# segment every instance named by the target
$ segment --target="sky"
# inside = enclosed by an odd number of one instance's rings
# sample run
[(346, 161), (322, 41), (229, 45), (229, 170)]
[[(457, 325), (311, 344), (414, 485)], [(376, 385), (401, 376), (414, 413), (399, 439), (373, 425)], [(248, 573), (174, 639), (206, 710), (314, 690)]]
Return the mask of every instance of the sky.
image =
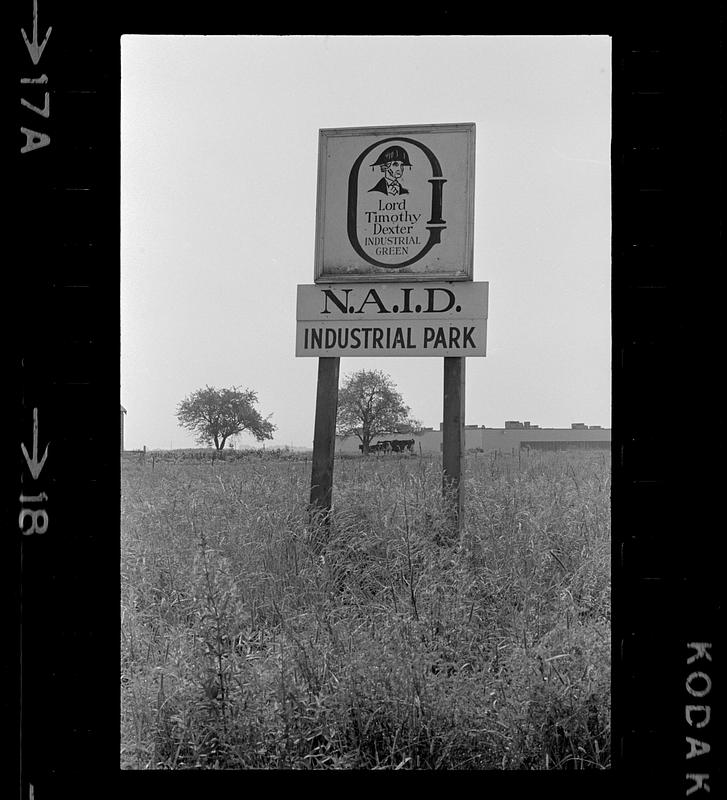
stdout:
[[(505, 420), (527, 420), (542, 427), (569, 427), (574, 422), (611, 427), (610, 233), (611, 41), (608, 36), (166, 36), (124, 35), (121, 39), (121, 402), (126, 409), (125, 448), (169, 449), (198, 446), (192, 434), (179, 426), (175, 412), (181, 400), (203, 386), (249, 388), (258, 392), (258, 410), (278, 427), (268, 447), (312, 447), (318, 359), (295, 357), (296, 285), (313, 283), (318, 142), (320, 128), (474, 122), (476, 126), (474, 280), (489, 282), (487, 357), (466, 359), (466, 423), (503, 428)], [(341, 380), (358, 369), (381, 369), (390, 375), (416, 420), (437, 429), (442, 419), (443, 358), (347, 358), (341, 358)], [(237, 447), (259, 447), (252, 435), (242, 434)]]

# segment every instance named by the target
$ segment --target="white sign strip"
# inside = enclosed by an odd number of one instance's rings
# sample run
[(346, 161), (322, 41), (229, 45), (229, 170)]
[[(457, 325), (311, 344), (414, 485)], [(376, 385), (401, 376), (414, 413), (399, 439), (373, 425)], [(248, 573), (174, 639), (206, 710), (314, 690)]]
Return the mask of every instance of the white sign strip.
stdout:
[(296, 334), (296, 357), (395, 357), (418, 356), (442, 357), (447, 356), (486, 356), (486, 319), (419, 318), (411, 320), (356, 320), (321, 321), (317, 320), (298, 320)]
[(410, 322), (416, 319), (479, 320), (487, 318), (488, 302), (488, 282), (446, 282), (441, 283), (338, 284), (324, 285), (298, 285), (297, 290), (297, 320), (376, 322), (390, 322), (394, 320)]

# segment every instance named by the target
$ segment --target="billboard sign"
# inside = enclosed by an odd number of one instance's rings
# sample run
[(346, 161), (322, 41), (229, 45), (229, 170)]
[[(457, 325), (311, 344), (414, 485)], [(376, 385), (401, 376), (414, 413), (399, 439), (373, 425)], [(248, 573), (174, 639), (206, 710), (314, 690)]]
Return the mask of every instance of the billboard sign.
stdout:
[(429, 282), (415, 283), (300, 285), (297, 292), (296, 356), (327, 357), (354, 356), (485, 356), (488, 300), (488, 282), (453, 283)]
[(316, 227), (315, 282), (471, 281), (473, 276), (473, 240), (475, 123), (412, 126), (323, 129), (319, 131), (319, 152)]

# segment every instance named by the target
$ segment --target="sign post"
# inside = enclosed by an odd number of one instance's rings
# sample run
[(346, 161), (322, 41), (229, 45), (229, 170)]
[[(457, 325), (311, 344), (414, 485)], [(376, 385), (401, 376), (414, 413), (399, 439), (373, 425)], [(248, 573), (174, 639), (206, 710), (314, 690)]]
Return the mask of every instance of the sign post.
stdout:
[(310, 512), (312, 518), (318, 518), (326, 524), (331, 507), (333, 470), (335, 447), (335, 433), (337, 410), (340, 357), (320, 357), (318, 361), (318, 375), (315, 418), (310, 499)]
[(448, 511), (453, 532), (459, 533), (462, 528), (464, 505), (464, 490), (463, 486), (465, 441), (465, 385), (466, 359), (462, 357), (444, 357), (442, 449), (442, 489), (445, 505)]
[(312, 513), (328, 515), (331, 509), (340, 356), (416, 356), (444, 358), (444, 373), (442, 490), (456, 530), (461, 530), (464, 504), (462, 484), (463, 477), (465, 405), (465, 357), (486, 356), (488, 283), (473, 281), (475, 124), (470, 123), (326, 129), (319, 132), (314, 285), (299, 285), (297, 299), (296, 356), (319, 358), (310, 503)]

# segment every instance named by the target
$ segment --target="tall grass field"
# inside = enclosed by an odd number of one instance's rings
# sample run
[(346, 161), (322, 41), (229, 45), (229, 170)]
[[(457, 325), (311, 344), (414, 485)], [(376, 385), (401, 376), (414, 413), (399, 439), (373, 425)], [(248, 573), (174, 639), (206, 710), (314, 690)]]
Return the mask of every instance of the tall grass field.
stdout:
[(511, 455), (469, 453), (466, 466), (466, 511), (462, 534), (452, 538), (441, 496), (441, 458), (406, 455), (336, 458), (334, 474), (334, 507), (329, 526), (308, 521), (311, 457), (291, 452), (168, 452), (122, 456), (121, 641), (121, 767), (127, 769), (598, 769), (610, 768), (610, 454), (603, 452), (524, 452)]

